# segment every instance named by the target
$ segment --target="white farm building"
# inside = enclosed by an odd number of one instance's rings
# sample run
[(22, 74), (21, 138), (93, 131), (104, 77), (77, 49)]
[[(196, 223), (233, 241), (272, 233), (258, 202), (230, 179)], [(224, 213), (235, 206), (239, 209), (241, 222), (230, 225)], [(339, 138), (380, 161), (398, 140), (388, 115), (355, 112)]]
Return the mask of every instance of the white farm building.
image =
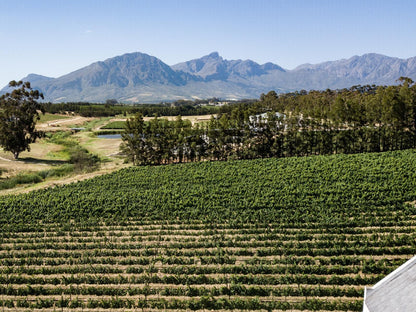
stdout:
[[(266, 123), (269, 117), (268, 113), (263, 113), (261, 114), (253, 115), (249, 116), (249, 120), (251, 123), (255, 123), (259, 124), (262, 121)], [(274, 115), (278, 118), (283, 118), (287, 117), (283, 114), (278, 112), (275, 112)], [(274, 114), (272, 113), (271, 113), (272, 115)]]
[(372, 287), (365, 288), (364, 297), (363, 312), (416, 312), (416, 256), (415, 256), (381, 280)]

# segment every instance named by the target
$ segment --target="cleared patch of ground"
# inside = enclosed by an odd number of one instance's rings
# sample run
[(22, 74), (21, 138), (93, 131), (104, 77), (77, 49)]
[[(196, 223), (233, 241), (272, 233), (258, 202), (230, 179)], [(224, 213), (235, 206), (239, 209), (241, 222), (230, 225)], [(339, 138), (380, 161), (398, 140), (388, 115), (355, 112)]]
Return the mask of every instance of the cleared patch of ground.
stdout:
[(46, 143), (45, 140), (39, 140), (38, 142), (30, 145), (32, 151), (28, 152), (26, 151), (21, 153), (18, 160), (14, 160), (12, 153), (6, 152), (2, 149), (0, 149), (0, 169), (3, 171), (2, 178), (14, 176), (21, 172), (28, 171), (38, 171), (48, 169), (63, 163), (67, 160), (59, 157), (59, 152), (64, 148), (60, 145), (50, 143)]
[(46, 132), (47, 131), (63, 131), (68, 130), (74, 127), (79, 127), (88, 122), (99, 118), (87, 117), (77, 116), (73, 116), (71, 117), (62, 119), (62, 118), (53, 119), (53, 118), (50, 119), (45, 122), (41, 122), (36, 125), (38, 129)]
[(96, 154), (103, 158), (113, 157), (118, 155), (119, 151), (119, 147), (122, 141), (121, 139), (111, 139), (99, 138), (95, 136), (90, 132), (80, 132), (73, 136), (79, 141), (81, 146), (85, 148), (92, 153)]

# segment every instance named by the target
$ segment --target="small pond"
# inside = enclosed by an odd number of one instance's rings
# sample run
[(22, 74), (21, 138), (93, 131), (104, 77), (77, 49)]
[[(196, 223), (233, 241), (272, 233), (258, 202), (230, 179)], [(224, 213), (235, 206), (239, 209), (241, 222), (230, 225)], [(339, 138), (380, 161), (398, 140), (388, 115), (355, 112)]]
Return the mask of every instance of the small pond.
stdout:
[(121, 134), (100, 134), (102, 135), (97, 135), (97, 138), (108, 139), (121, 139)]

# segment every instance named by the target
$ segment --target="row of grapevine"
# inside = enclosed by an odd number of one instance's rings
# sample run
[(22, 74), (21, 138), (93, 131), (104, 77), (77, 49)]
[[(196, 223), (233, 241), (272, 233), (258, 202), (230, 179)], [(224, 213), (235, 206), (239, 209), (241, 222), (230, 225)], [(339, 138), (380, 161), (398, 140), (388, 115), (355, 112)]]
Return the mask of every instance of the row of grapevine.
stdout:
[(195, 163), (154, 167), (131, 168), (82, 182), (17, 196), (0, 197), (0, 308), (5, 311), (56, 310), (120, 311), (142, 309), (148, 311), (171, 310), (288, 310), (361, 311), (364, 286), (374, 284), (412, 256), (416, 246), (416, 209), (413, 202), (416, 196), (416, 152), (411, 150), (378, 154), (319, 156), (307, 158), (292, 158), (248, 161)]

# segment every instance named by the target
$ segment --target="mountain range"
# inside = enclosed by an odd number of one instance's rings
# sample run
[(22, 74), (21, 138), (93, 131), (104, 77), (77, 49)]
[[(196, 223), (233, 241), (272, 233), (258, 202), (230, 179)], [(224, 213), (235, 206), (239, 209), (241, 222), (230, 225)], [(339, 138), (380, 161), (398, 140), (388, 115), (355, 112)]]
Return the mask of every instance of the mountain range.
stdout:
[[(259, 98), (260, 94), (274, 90), (279, 93), (300, 90), (315, 90), (347, 88), (354, 85), (364, 85), (368, 84), (385, 85), (394, 84), (401, 75), (416, 80), (416, 57), (402, 59), (371, 53), (340, 60), (321, 63), (301, 65), (290, 71), (272, 63), (259, 64), (251, 60), (225, 60), (216, 52), (196, 59), (170, 66), (153, 56), (137, 52), (118, 56), (97, 62), (57, 78), (47, 77), (32, 73), (20, 80), (31, 82), (32, 87), (42, 91), (46, 101), (57, 102), (72, 102), (77, 101), (104, 102), (108, 99), (114, 99), (124, 103), (153, 103), (183, 99), (200, 99), (216, 97), (226, 99)], [(5, 93), (9, 88), (5, 87), (0, 92)]]

